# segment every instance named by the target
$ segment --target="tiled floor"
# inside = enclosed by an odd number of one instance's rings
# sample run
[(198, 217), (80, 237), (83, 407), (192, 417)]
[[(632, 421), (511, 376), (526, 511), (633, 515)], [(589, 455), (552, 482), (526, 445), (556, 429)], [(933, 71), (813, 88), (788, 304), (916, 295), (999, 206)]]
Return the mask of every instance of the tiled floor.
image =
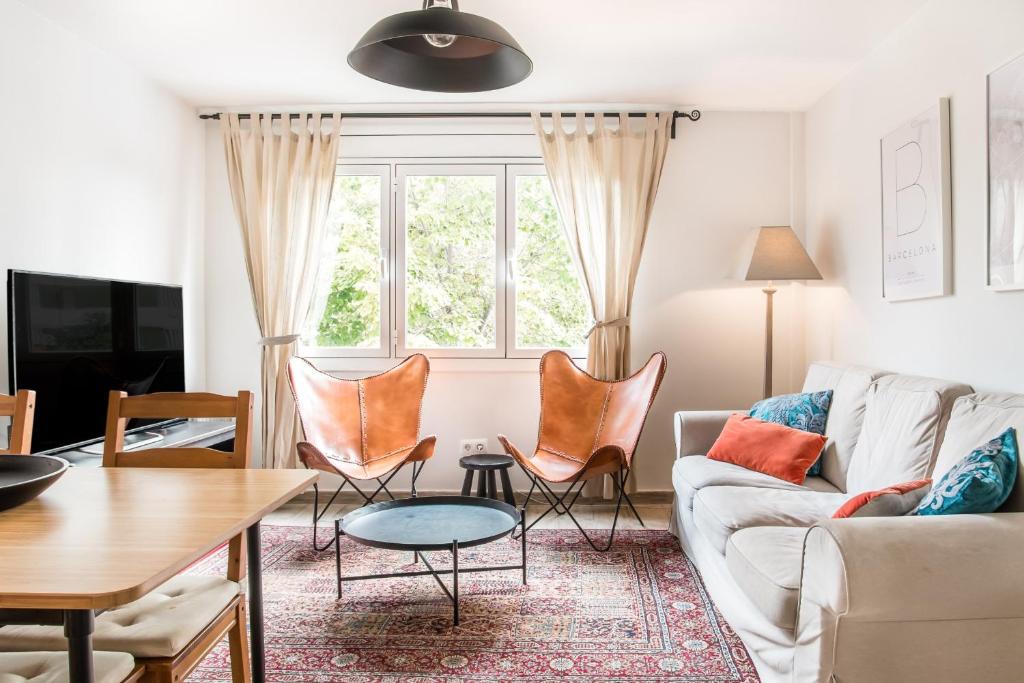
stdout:
[[(573, 513), (585, 528), (605, 529), (610, 528), (614, 513), (614, 503), (610, 504), (602, 502), (578, 502), (573, 508)], [(264, 518), (264, 524), (288, 526), (304, 526), (310, 524), (312, 515), (312, 502), (301, 500), (287, 504)], [(667, 529), (670, 511), (670, 503), (640, 503), (635, 506), (643, 519), (647, 529)], [(551, 512), (534, 528), (543, 529), (557, 529), (574, 528), (572, 521), (564, 516), (559, 517)], [(623, 505), (618, 525), (618, 529), (637, 529), (642, 528), (627, 507)], [(335, 504), (320, 524), (327, 526), (327, 521), (343, 515), (347, 512), (356, 508), (355, 504)], [(542, 512), (545, 506), (531, 504), (528, 509), (527, 520), (529, 522)]]

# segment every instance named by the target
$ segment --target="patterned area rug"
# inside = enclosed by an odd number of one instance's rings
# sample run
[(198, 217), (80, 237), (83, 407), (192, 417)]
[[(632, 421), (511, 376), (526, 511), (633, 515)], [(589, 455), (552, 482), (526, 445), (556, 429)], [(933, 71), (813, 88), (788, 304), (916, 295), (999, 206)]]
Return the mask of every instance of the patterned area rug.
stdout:
[[(701, 579), (672, 536), (664, 531), (619, 531), (615, 546), (606, 553), (593, 552), (574, 531), (535, 531), (528, 533), (528, 586), (522, 586), (518, 570), (460, 575), (461, 626), (452, 627), (451, 604), (430, 576), (345, 583), (343, 600), (336, 601), (334, 553), (312, 551), (310, 529), (267, 526), (263, 532), (268, 681), (295, 683), (355, 683), (413, 681), (420, 683), (561, 681), (614, 683), (666, 681), (754, 682), (759, 680), (744, 645), (712, 605)], [(411, 554), (360, 547), (347, 538), (342, 543), (342, 573), (350, 575), (395, 571), (411, 565)], [(517, 563), (520, 544), (506, 539), (460, 552), (460, 567)], [(189, 681), (231, 681), (228, 654), (224, 643), (192, 674)], [(192, 568), (193, 573), (220, 573), (225, 561), (223, 550)], [(433, 567), (449, 566), (447, 553), (428, 554)]]

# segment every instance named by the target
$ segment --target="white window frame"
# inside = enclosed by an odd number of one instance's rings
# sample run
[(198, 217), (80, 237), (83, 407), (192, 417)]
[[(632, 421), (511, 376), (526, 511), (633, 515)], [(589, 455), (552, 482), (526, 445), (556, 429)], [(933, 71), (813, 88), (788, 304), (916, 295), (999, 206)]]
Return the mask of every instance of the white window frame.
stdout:
[[(464, 358), (505, 358), (506, 322), (506, 265), (505, 261), (506, 219), (506, 185), (505, 164), (467, 163), (396, 163), (395, 229), (395, 319), (394, 338), (396, 357), (402, 357), (419, 352), (433, 357)], [(406, 195), (407, 179), (411, 176), (438, 176), (493, 176), (495, 180), (496, 205), (495, 210), (495, 347), (486, 349), (464, 348), (420, 348), (406, 344)]]
[(390, 358), (392, 354), (391, 317), (392, 307), (391, 302), (393, 262), (391, 245), (392, 229), (392, 185), (390, 164), (369, 164), (345, 163), (337, 165), (335, 176), (379, 176), (381, 180), (380, 229), (380, 291), (379, 349), (366, 348), (325, 347), (300, 344), (299, 351), (301, 356), (313, 358)]
[[(515, 234), (515, 178), (521, 175), (547, 175), (542, 160), (534, 157), (509, 158), (505, 157), (367, 157), (343, 159), (337, 166), (336, 175), (377, 175), (381, 176), (381, 252), (384, 256), (381, 281), (381, 308), (380, 349), (370, 349), (308, 346), (300, 343), (299, 353), (307, 358), (326, 359), (317, 365), (336, 370), (358, 366), (369, 371), (391, 367), (382, 359), (397, 359), (419, 351), (433, 358), (464, 359), (474, 367), (499, 361), (493, 368), (517, 367), (527, 360), (541, 357), (548, 349), (518, 349), (515, 344)], [(405, 345), (405, 274), (404, 205), (405, 179), (410, 175), (496, 175), (497, 204), (495, 252), (496, 278), (496, 349), (459, 349), (415, 348)], [(576, 360), (585, 360), (587, 351), (585, 347), (563, 350)], [(478, 173), (465, 173), (470, 166)]]
[[(523, 176), (547, 176), (546, 167), (542, 164), (507, 164), (506, 169), (506, 242), (507, 246), (506, 259), (506, 319), (507, 323), (506, 340), (506, 358), (538, 358), (551, 348), (519, 348), (516, 343), (516, 295), (517, 279), (516, 228), (517, 224), (516, 211), (516, 178)], [(586, 347), (559, 348), (574, 358), (585, 358), (587, 351)]]

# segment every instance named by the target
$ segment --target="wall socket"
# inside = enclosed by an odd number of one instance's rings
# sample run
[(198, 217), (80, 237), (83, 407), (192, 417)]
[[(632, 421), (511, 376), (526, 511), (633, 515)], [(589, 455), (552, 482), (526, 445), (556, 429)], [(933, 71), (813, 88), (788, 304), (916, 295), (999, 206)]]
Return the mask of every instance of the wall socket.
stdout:
[(460, 442), (460, 452), (462, 456), (486, 453), (488, 452), (488, 440), (485, 438), (475, 438), (473, 439), (465, 439)]

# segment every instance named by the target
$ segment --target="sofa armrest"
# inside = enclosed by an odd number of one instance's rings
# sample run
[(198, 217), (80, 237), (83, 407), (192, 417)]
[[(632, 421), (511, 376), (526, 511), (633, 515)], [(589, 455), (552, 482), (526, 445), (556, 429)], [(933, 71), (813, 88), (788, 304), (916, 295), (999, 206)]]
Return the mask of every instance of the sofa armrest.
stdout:
[(1024, 565), (1024, 513), (828, 520), (810, 529), (805, 540), (794, 661), (794, 681), (830, 680), (1010, 680), (1010, 675), (1018, 675), (1024, 662), (1017, 636), (1024, 628), (1024, 587), (1018, 574)]
[(691, 455), (705, 455), (720, 434), (728, 418), (737, 411), (729, 410), (722, 411), (680, 411), (675, 413), (674, 424), (676, 451), (676, 458)]

